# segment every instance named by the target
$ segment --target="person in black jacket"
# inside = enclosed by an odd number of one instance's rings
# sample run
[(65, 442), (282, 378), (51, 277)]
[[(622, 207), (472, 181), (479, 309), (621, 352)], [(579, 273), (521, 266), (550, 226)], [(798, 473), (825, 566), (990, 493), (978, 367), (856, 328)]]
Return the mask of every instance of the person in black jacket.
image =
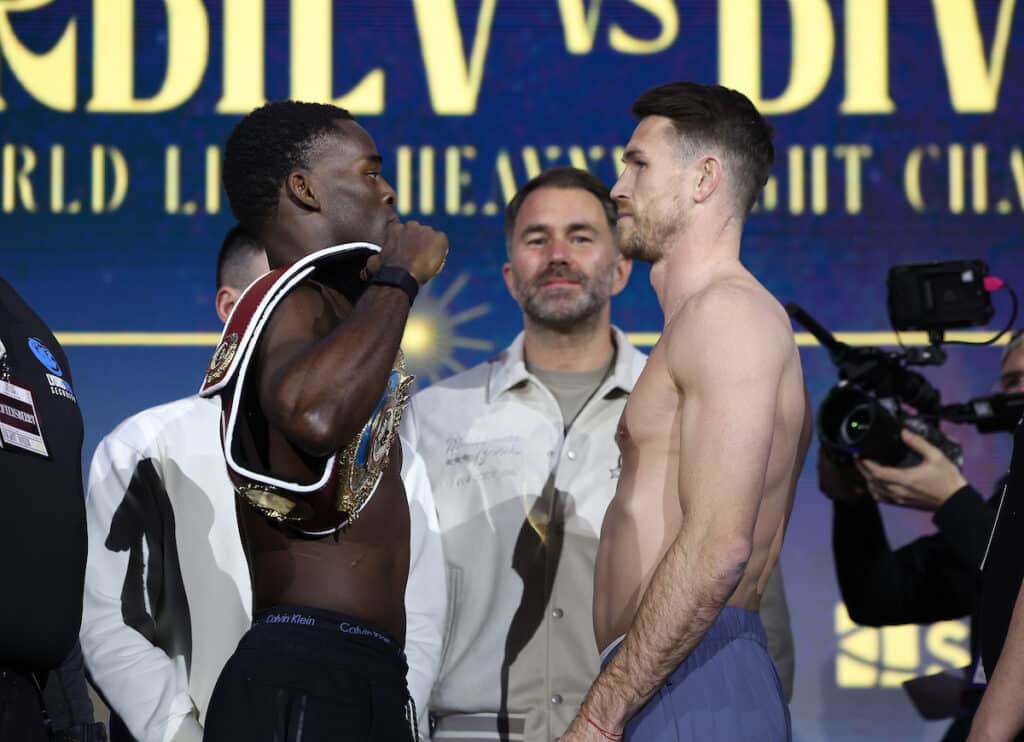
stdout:
[(104, 738), (101, 725), (93, 725), (77, 641), (81, 618), (87, 543), (81, 471), (82, 418), (67, 357), (48, 327), (13, 289), (0, 278), (0, 510), (5, 532), (0, 544), (0, 652), (0, 742), (40, 742)]
[[(885, 467), (867, 460), (858, 461), (855, 468), (837, 466), (821, 451), (818, 458), (819, 489), (833, 500), (833, 550), (840, 591), (852, 621), (869, 626), (926, 623), (970, 616), (976, 630), (981, 580), (980, 567), (995, 518), (998, 497), (987, 500), (964, 479), (958, 468), (926, 440), (904, 429), (903, 441), (923, 458), (921, 464), (906, 468)], [(932, 512), (937, 531), (893, 551), (887, 540), (878, 502)], [(999, 384), (1004, 393), (1024, 393), (1024, 335), (1017, 333), (1004, 350)], [(943, 738), (948, 742), (966, 739), (978, 700), (977, 694), (966, 694), (965, 705)], [(972, 631), (972, 656), (977, 656), (976, 631)]]

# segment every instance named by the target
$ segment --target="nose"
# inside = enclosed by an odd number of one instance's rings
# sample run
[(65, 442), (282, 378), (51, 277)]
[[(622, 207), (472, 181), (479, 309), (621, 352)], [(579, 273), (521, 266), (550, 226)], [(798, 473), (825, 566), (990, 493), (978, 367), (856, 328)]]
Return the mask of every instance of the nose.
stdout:
[(381, 182), (382, 198), (383, 202), (389, 206), (394, 206), (396, 202), (396, 194), (389, 182), (381, 178)]
[(624, 171), (619, 177), (610, 192), (611, 198), (617, 203), (625, 202), (629, 199), (628, 190), (626, 182), (628, 171)]
[(549, 253), (548, 255), (549, 263), (568, 263), (570, 258), (570, 247), (567, 241), (560, 237), (551, 240), (549, 244)]

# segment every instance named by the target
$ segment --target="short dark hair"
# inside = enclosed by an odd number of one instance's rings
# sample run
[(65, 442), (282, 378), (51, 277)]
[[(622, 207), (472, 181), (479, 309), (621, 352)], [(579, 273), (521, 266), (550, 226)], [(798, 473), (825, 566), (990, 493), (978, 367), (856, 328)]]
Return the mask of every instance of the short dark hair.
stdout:
[(1001, 354), (1001, 365), (1005, 362), (1008, 356), (1018, 348), (1024, 346), (1024, 328), (1019, 328), (1012, 333), (1008, 341)]
[(246, 288), (257, 276), (253, 275), (250, 262), (253, 257), (263, 254), (263, 248), (241, 225), (237, 224), (228, 231), (223, 240), (217, 257), (216, 274), (216, 288), (229, 287), (240, 289)]
[(662, 116), (671, 120), (677, 133), (702, 145), (716, 145), (721, 147), (733, 158), (732, 169), (737, 182), (736, 194), (745, 216), (753, 206), (759, 193), (767, 181), (774, 161), (773, 129), (747, 97), (737, 91), (718, 85), (709, 86), (691, 82), (675, 82), (650, 89), (638, 97), (631, 108), (635, 118), (641, 119), (651, 116)]
[(325, 136), (336, 132), (338, 121), (354, 119), (346, 110), (333, 105), (292, 101), (277, 101), (268, 103), (252, 111), (236, 124), (226, 143), (222, 171), (222, 177), (232, 211), (239, 223), (251, 234), (258, 238), (276, 210), (280, 189), (290, 171), (299, 167), (309, 167), (310, 156)]
[(520, 189), (506, 207), (504, 219), (504, 229), (507, 248), (510, 252), (513, 243), (515, 222), (524, 201), (531, 193), (541, 188), (577, 189), (586, 191), (597, 198), (604, 210), (606, 219), (614, 236), (616, 232), (617, 220), (617, 207), (610, 195), (610, 190), (599, 178), (584, 170), (568, 166), (563, 166), (547, 170), (533, 178)]

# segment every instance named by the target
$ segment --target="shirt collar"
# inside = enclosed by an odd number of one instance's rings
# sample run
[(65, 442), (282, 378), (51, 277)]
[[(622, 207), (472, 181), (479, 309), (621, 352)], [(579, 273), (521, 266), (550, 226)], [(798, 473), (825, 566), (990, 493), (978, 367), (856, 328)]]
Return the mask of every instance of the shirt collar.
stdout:
[[(512, 343), (495, 357), (491, 363), (491, 370), (488, 386), (488, 402), (493, 402), (502, 394), (516, 386), (533, 378), (526, 369), (524, 354), (524, 332), (520, 332)], [(616, 348), (615, 363), (608, 378), (602, 383), (601, 392), (602, 397), (616, 388), (626, 393), (631, 393), (644, 360), (641, 353), (630, 343), (623, 332), (613, 325), (611, 329)]]

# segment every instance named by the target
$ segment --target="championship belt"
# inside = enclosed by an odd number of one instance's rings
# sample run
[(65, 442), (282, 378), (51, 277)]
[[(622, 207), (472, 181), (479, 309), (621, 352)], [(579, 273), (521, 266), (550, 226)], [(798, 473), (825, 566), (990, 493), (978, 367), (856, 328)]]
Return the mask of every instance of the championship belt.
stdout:
[(402, 415), (409, 399), (408, 390), (415, 378), (406, 373), (403, 353), (399, 350), (383, 396), (361, 433), (339, 454), (338, 478), (335, 507), (339, 512), (347, 514), (349, 523), (353, 522), (372, 495), (388, 465), (391, 448), (397, 436)]
[(236, 304), (209, 365), (200, 396), (220, 396), (222, 404), (222, 443), (229, 476), (240, 499), (268, 518), (309, 536), (329, 535), (352, 524), (373, 495), (389, 463), (390, 451), (396, 440), (400, 421), (408, 400), (413, 377), (406, 373), (403, 353), (399, 351), (389, 375), (383, 396), (358, 435), (342, 450), (326, 459), (316, 482), (306, 483), (284, 480), (249, 460), (239, 442), (241, 426), (247, 416), (261, 414), (258, 410), (242, 409), (246, 385), (250, 380), (247, 372), (263, 328), (279, 301), (304, 280), (315, 278), (316, 268), (326, 263), (348, 258), (364, 262), (368, 254), (379, 252), (379, 247), (365, 243), (352, 243), (315, 252), (289, 267), (266, 274), (248, 287)]

